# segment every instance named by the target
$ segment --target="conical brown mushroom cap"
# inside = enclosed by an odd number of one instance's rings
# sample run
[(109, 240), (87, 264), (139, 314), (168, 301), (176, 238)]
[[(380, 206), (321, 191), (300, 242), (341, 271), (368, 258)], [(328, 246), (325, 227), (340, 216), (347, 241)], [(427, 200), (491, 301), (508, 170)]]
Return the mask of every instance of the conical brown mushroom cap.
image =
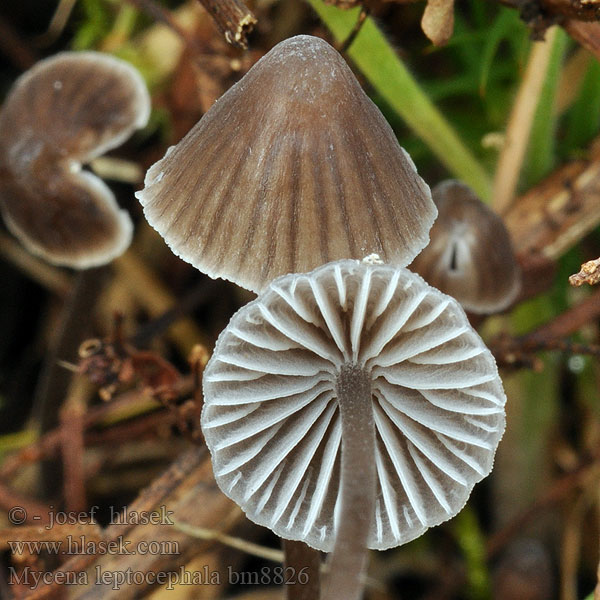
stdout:
[(501, 218), (485, 205), (467, 185), (455, 180), (447, 180), (437, 185), (433, 190), (433, 198), (440, 213), (430, 233), (430, 243), (412, 263), (410, 269), (419, 273), (432, 285), (457, 299), (465, 309), (475, 313), (493, 313), (507, 308), (515, 299), (521, 288), (520, 270), (513, 251), (509, 234)]
[(212, 277), (223, 277), (255, 291), (263, 289), (274, 277), (287, 273), (306, 271), (336, 258), (361, 258), (375, 252), (386, 262), (406, 266), (425, 244), (436, 213), (428, 187), (416, 173), (414, 165), (398, 143), (391, 127), (363, 91), (341, 56), (322, 39), (301, 35), (278, 44), (212, 107), (186, 137), (147, 172), (144, 191), (137, 193), (149, 223), (158, 230), (175, 253)]
[(39, 62), (18, 80), (5, 101), (0, 114), (0, 207), (7, 226), (29, 250), (56, 264), (84, 268), (106, 263), (126, 249), (131, 239), (132, 224), (127, 212), (120, 210), (110, 189), (95, 175), (81, 170), (81, 163), (86, 162), (121, 144), (136, 129), (145, 125), (150, 113), (150, 98), (140, 74), (126, 62), (104, 54), (93, 52), (65, 52)]

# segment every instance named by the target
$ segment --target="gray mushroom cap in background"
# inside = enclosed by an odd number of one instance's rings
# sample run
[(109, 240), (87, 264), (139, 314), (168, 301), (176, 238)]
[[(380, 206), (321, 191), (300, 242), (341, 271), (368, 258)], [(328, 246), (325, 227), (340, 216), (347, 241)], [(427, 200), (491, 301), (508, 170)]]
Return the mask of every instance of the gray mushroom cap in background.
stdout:
[(80, 170), (82, 165), (123, 143), (133, 132), (147, 123), (150, 112), (150, 98), (143, 79), (134, 67), (119, 59), (99, 52), (63, 52), (41, 61), (19, 78), (9, 93), (0, 112), (0, 209), (8, 228), (33, 253), (52, 263), (77, 268), (86, 268), (105, 264), (125, 251), (131, 240), (133, 225), (127, 213), (119, 208), (113, 194), (106, 184), (92, 173)]
[(280, 42), (218, 100), (181, 142), (168, 150), (166, 156), (148, 170), (143, 191), (137, 193), (148, 221), (164, 238), (174, 253), (211, 277), (228, 279), (250, 290), (261, 291), (274, 277), (291, 272), (305, 272), (329, 261), (344, 258), (361, 258), (375, 252), (386, 262), (406, 266), (425, 245), (436, 213), (430, 192), (379, 110), (363, 91), (352, 72), (338, 52), (320, 38), (303, 35)]
[(331, 551), (334, 542), (336, 506), (340, 484), (341, 426), (335, 384), (341, 367), (350, 363), (366, 370), (371, 380), (375, 429), (375, 455), (378, 483), (368, 547), (384, 549), (408, 542), (432, 526), (451, 518), (463, 507), (474, 485), (491, 471), (495, 451), (505, 427), (505, 396), (493, 357), (469, 324), (461, 305), (404, 268), (345, 260), (324, 265), (310, 273), (286, 275), (274, 281), (258, 298), (238, 311), (220, 336), (205, 372), (202, 427), (212, 458), (216, 481), (226, 495), (238, 503), (250, 518), (284, 538), (301, 540), (320, 550)]
[(521, 273), (512, 246), (509, 234), (502, 219), (483, 203), (467, 185), (455, 180), (447, 180), (434, 187), (432, 194), (438, 210), (438, 217), (430, 231), (430, 242), (409, 267), (424, 277), (427, 282), (458, 300), (466, 310), (475, 313), (492, 313), (502, 311), (511, 305), (521, 290)]

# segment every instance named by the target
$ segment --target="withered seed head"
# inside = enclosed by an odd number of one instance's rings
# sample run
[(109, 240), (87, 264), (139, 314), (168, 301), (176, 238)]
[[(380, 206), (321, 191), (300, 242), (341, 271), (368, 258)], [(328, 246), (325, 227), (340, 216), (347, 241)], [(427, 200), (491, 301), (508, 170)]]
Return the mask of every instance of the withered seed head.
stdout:
[(468, 186), (458, 181), (448, 180), (435, 187), (432, 193), (439, 212), (438, 218), (431, 229), (429, 244), (413, 262), (410, 269), (419, 273), (432, 285), (456, 298), (466, 310), (476, 313), (493, 313), (507, 308), (515, 299), (521, 288), (520, 270), (517, 264), (508, 232), (501, 218), (485, 205)]
[(365, 93), (340, 55), (322, 39), (300, 35), (278, 44), (212, 107), (186, 137), (147, 172), (144, 191), (137, 193), (149, 223), (157, 229), (175, 253), (212, 277), (223, 277), (255, 291), (263, 289), (274, 277), (287, 273), (306, 271), (328, 261), (343, 258), (361, 258), (375, 252), (385, 261), (405, 266), (427, 242), (427, 235), (436, 213), (427, 184), (417, 175), (414, 165), (398, 143), (392, 129)]
[(126, 62), (107, 55), (94, 52), (64, 52), (39, 62), (18, 80), (6, 99), (0, 114), (0, 208), (7, 226), (29, 250), (56, 264), (85, 268), (106, 263), (126, 249), (131, 239), (132, 224), (128, 214), (119, 209), (111, 191), (97, 176), (81, 170), (81, 165), (119, 145), (136, 129), (146, 125), (150, 110), (149, 96), (140, 74)]

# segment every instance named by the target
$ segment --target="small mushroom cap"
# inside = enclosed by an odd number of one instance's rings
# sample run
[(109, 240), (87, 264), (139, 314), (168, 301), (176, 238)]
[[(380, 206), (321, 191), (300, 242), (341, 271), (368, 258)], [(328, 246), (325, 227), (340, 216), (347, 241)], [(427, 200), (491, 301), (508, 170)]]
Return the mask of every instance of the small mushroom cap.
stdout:
[(150, 97), (140, 74), (128, 63), (105, 54), (93, 52), (65, 52), (41, 61), (17, 80), (0, 111), (0, 209), (7, 225), (29, 250), (56, 264), (85, 268), (103, 264), (122, 253), (130, 243), (133, 225), (127, 213), (119, 208), (110, 189), (95, 175), (81, 170), (81, 163), (86, 162), (121, 144), (136, 129), (146, 125), (150, 111)]
[(251, 520), (268, 527), (283, 538), (297, 539), (323, 551), (332, 550), (340, 480), (342, 422), (336, 395), (336, 380), (342, 366), (352, 364), (364, 369), (372, 382), (372, 405), (376, 430), (375, 449), (377, 483), (375, 507), (368, 544), (371, 548), (386, 549), (415, 539), (429, 527), (451, 518), (463, 507), (474, 485), (491, 471), (495, 449), (503, 433), (505, 397), (493, 357), (469, 324), (461, 305), (404, 268), (345, 260), (324, 265), (311, 273), (286, 275), (274, 281), (262, 295), (236, 313), (220, 336), (205, 372), (202, 428), (211, 453), (216, 480), (223, 492), (237, 502)]
[(320, 38), (302, 35), (283, 41), (266, 54), (240, 81), (223, 95), (179, 144), (148, 170), (143, 191), (137, 193), (149, 223), (163, 236), (174, 253), (212, 277), (222, 277), (254, 291), (262, 290), (274, 277), (287, 273), (307, 271), (330, 260), (378, 254), (387, 262), (405, 266), (428, 242), (428, 232), (436, 215), (428, 187), (417, 174), (410, 157), (401, 149), (390, 126), (361, 88), (354, 75), (337, 51)]
[(469, 187), (459, 181), (447, 180), (434, 187), (432, 194), (439, 213), (430, 233), (430, 243), (417, 257), (409, 268), (421, 275), (432, 285), (457, 299), (465, 309), (474, 313), (492, 313), (504, 310), (515, 300), (521, 288), (520, 270), (514, 254), (509, 234), (501, 218), (483, 203)]

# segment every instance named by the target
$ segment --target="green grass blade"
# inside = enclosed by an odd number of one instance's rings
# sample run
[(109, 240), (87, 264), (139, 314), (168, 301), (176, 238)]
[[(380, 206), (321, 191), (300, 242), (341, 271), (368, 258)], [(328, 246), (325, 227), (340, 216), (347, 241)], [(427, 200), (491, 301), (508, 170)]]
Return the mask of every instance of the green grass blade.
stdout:
[(4, 456), (5, 454), (16, 451), (36, 441), (38, 435), (36, 430), (32, 428), (29, 428), (13, 433), (8, 433), (0, 435), (0, 458)]
[(542, 89), (532, 128), (527, 156), (525, 169), (526, 181), (528, 187), (538, 182), (550, 172), (556, 161), (556, 139), (557, 117), (554, 105), (563, 62), (568, 43), (568, 37), (562, 28), (558, 28), (554, 39), (546, 76)]
[(77, 29), (72, 42), (72, 50), (86, 50), (95, 48), (98, 43), (108, 35), (113, 20), (113, 16), (109, 7), (101, 0), (82, 0), (79, 4), (79, 9), (81, 12)]
[(485, 538), (478, 523), (477, 517), (473, 509), (468, 504), (455, 518), (453, 522), (453, 528), (456, 540), (461, 549), (466, 562), (468, 586), (467, 593), (468, 600), (483, 600), (490, 597), (490, 591), (491, 587), (489, 574), (486, 562)]
[(568, 113), (564, 130), (564, 152), (566, 156), (575, 149), (582, 148), (591, 141), (596, 134), (600, 125), (600, 64), (595, 60), (591, 60), (577, 99), (574, 105)]
[(518, 15), (515, 10), (503, 8), (495, 21), (490, 26), (483, 49), (480, 64), (479, 92), (483, 96), (486, 90), (493, 62), (502, 41), (509, 37), (509, 33), (513, 30), (520, 24)]
[[(361, 30), (347, 53), (368, 81), (388, 104), (402, 117), (405, 122), (424, 142), (453, 175), (467, 183), (485, 200), (489, 200), (491, 188), (490, 178), (480, 163), (463, 143), (456, 133), (429, 99), (405, 66), (400, 60), (372, 19), (368, 18), (364, 23)], [(358, 16), (358, 10), (345, 11), (324, 4), (321, 0), (307, 0), (332, 32), (336, 40), (344, 40), (352, 29)]]

